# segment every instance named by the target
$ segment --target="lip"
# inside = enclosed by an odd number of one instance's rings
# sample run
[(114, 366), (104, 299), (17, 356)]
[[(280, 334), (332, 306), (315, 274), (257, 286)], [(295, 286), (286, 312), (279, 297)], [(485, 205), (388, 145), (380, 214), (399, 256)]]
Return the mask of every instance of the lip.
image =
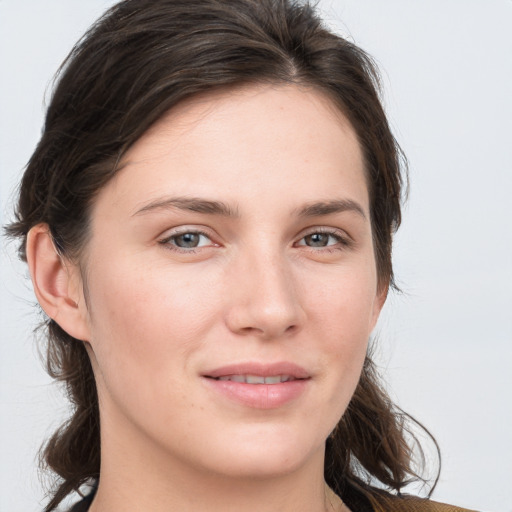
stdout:
[[(276, 409), (296, 400), (304, 393), (310, 382), (312, 376), (302, 367), (290, 362), (278, 362), (270, 364), (255, 362), (233, 364), (213, 369), (203, 373), (203, 380), (208, 387), (216, 393), (232, 402), (248, 407), (258, 409)], [(292, 380), (271, 384), (251, 384), (227, 380), (217, 380), (222, 377), (228, 377), (234, 375), (256, 375), (264, 377), (270, 377), (278, 375), (288, 375)]]
[(256, 375), (267, 377), (278, 375), (288, 375), (296, 379), (306, 379), (310, 378), (310, 374), (302, 367), (296, 364), (289, 362), (261, 363), (259, 362), (245, 362), (232, 364), (210, 370), (203, 373), (203, 377), (210, 377), (214, 379), (225, 376), (245, 374)]

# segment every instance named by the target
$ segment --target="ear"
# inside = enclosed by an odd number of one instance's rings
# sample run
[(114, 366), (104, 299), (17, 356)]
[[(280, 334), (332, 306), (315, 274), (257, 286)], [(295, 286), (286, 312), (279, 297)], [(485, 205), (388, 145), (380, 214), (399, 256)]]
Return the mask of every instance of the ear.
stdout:
[(67, 333), (77, 339), (85, 341), (89, 340), (89, 331), (87, 319), (87, 313), (79, 269), (61, 256), (57, 251), (54, 244), (47, 224), (38, 224), (29, 231), (27, 238), (26, 255), (34, 290), (39, 303), (47, 315), (56, 322)]
[(389, 289), (389, 283), (384, 284), (379, 284), (377, 290), (376, 296), (374, 301), (372, 314), (371, 321), (371, 330), (374, 329), (386, 300)]

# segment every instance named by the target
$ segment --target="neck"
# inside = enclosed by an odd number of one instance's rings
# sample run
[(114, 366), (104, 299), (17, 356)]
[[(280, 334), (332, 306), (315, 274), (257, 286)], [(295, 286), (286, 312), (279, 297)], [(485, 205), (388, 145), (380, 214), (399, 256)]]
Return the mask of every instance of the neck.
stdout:
[(102, 447), (101, 476), (97, 493), (89, 512), (105, 512), (115, 510), (130, 512), (149, 510), (153, 512), (168, 512), (173, 509), (182, 512), (206, 511), (211, 512), (314, 512), (347, 512), (341, 501), (326, 485), (323, 478), (323, 452), (315, 453), (303, 467), (285, 474), (273, 475), (244, 476), (222, 475), (192, 467), (166, 454), (158, 447), (152, 447), (149, 443), (144, 446), (123, 443), (107, 437)]
[(313, 491), (300, 487), (300, 483), (294, 482), (293, 487), (279, 482), (268, 485), (262, 482), (252, 483), (224, 480), (221, 486), (214, 486), (211, 481), (206, 485), (201, 481), (196, 481), (193, 491), (179, 487), (168, 482), (164, 489), (160, 486), (143, 487), (140, 482), (136, 485), (129, 485), (125, 482), (102, 480), (89, 512), (105, 512), (115, 510), (130, 512), (149, 510), (153, 512), (168, 512), (172, 510), (187, 512), (207, 511), (212, 512), (275, 512), (349, 512), (339, 498), (324, 483), (320, 488)]

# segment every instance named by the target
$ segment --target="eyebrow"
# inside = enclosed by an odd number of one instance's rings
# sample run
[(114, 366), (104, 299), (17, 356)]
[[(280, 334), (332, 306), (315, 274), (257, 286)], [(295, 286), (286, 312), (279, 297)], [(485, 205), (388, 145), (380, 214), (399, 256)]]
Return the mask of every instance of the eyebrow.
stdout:
[(159, 210), (176, 209), (184, 210), (204, 214), (210, 214), (231, 217), (239, 217), (238, 210), (232, 208), (228, 205), (222, 202), (200, 198), (178, 197), (171, 197), (169, 198), (157, 199), (144, 206), (135, 212), (132, 216), (142, 215), (148, 213)]
[(334, 200), (317, 202), (306, 205), (298, 210), (298, 215), (301, 217), (310, 217), (321, 216), (348, 211), (354, 212), (361, 216), (366, 220), (367, 217), (363, 208), (360, 204), (355, 201), (348, 199), (338, 199)]
[[(212, 200), (201, 198), (177, 197), (171, 197), (156, 200), (149, 203), (135, 212), (132, 216), (143, 215), (154, 211), (172, 209), (177, 209), (199, 213), (217, 215), (235, 218), (239, 217), (238, 209), (234, 209), (227, 204), (220, 201)], [(336, 200), (324, 201), (308, 204), (295, 211), (300, 217), (309, 217), (324, 216), (347, 211), (351, 211), (356, 213), (365, 219), (367, 218), (363, 208), (359, 203), (349, 199), (338, 199)]]

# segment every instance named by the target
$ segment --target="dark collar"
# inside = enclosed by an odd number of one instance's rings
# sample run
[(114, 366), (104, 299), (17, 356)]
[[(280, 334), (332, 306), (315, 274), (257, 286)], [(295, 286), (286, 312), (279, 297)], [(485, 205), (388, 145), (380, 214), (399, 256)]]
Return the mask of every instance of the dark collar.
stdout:
[(71, 508), (69, 512), (86, 512), (88, 511), (91, 504), (96, 493), (97, 488), (98, 487), (94, 486), (89, 494), (85, 496), (82, 500), (78, 502)]

